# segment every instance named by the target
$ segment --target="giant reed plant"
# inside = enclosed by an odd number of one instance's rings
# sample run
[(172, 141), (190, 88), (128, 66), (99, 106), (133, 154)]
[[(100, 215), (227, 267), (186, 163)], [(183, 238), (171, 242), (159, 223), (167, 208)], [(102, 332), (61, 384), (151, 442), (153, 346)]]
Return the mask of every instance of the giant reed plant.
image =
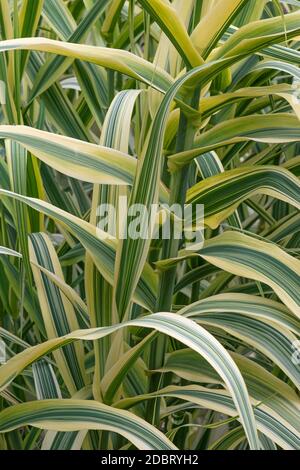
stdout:
[[(2, 449), (296, 449), (300, 447), (299, 390), (300, 243), (299, 72), (300, 11), (295, 1), (218, 0), (0, 0), (1, 155), (0, 160), (0, 318), (1, 351), (0, 386), (0, 445)], [(98, 225), (98, 206), (109, 203), (120, 209), (120, 196), (127, 196), (128, 206), (137, 203), (149, 209), (157, 203), (204, 205), (205, 241), (202, 247), (171, 237), (102, 237)], [(122, 209), (118, 222), (123, 231), (133, 220)], [(161, 215), (171, 215), (162, 207)], [(177, 220), (171, 217), (171, 229)]]

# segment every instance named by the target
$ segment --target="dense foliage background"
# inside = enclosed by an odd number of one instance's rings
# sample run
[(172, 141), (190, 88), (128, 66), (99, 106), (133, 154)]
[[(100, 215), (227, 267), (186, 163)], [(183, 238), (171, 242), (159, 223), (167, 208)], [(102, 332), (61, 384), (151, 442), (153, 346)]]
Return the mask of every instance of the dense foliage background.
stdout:
[[(1, 0), (0, 5), (0, 333), (1, 337), (0, 400), (0, 449), (237, 449), (299, 449), (300, 305), (300, 184), (300, 122), (300, 10), (298, 1), (232, 0)], [(119, 196), (128, 196), (128, 204), (139, 203), (149, 208), (156, 203), (205, 204), (205, 245), (186, 250), (185, 239), (103, 239), (97, 230), (97, 208), (101, 202), (118, 206)], [(131, 222), (122, 211), (119, 222), (124, 227)]]

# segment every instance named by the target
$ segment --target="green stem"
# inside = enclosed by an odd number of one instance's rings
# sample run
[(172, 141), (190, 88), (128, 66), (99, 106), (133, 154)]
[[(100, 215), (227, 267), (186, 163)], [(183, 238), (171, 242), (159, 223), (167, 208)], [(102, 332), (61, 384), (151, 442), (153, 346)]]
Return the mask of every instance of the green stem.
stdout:
[[(172, 302), (176, 278), (176, 267), (171, 269), (162, 273), (160, 278), (159, 293), (156, 307), (156, 311), (172, 311)], [(173, 204), (180, 204), (183, 208), (185, 201), (188, 184), (189, 166), (187, 165), (172, 174), (171, 179), (170, 206)], [(194, 126), (189, 121), (181, 110), (180, 116), (176, 147), (176, 153), (180, 152), (191, 147), (193, 143), (195, 130)], [(154, 370), (163, 366), (167, 343), (167, 337), (161, 334), (152, 344), (150, 351), (149, 365), (150, 369)], [(177, 257), (179, 248), (180, 240), (173, 238), (174, 232), (171, 225), (170, 238), (167, 240), (163, 240), (161, 259), (165, 259)], [(147, 409), (147, 416), (151, 417), (152, 423), (158, 426), (160, 418), (160, 399), (150, 400)], [(149, 386), (149, 392), (157, 390), (163, 383), (163, 376), (160, 374), (153, 374), (150, 379)], [(200, 90), (196, 90), (191, 104), (197, 106), (199, 102), (199, 98)]]
[[(17, 118), (18, 120), (17, 124), (21, 124), (21, 100), (20, 81), (21, 83), (20, 69), (21, 51), (14, 51), (14, 72), (15, 76), (14, 85), (14, 92), (15, 106), (17, 114)], [(20, 34), (19, 29), (18, 5), (17, 0), (14, 0), (14, 7), (13, 11), (14, 23), (14, 38), (18, 38)]]

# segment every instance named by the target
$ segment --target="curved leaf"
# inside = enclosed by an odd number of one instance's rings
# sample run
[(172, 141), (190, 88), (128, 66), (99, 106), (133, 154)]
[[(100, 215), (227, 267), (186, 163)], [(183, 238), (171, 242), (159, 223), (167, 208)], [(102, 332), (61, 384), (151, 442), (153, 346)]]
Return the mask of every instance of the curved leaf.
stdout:
[(257, 166), (237, 168), (208, 178), (196, 184), (187, 191), (186, 204), (203, 204), (205, 213), (205, 224), (215, 228), (229, 215), (233, 213), (240, 203), (249, 198), (257, 194), (265, 194), (277, 198), (290, 204), (299, 209), (300, 207), (300, 182), (294, 175), (285, 169), (273, 166)]
[(214, 337), (204, 329), (191, 320), (172, 313), (158, 313), (139, 319), (130, 321), (117, 325), (109, 327), (96, 328), (88, 330), (80, 330), (60, 338), (53, 339), (34, 347), (30, 348), (14, 357), (0, 368), (0, 389), (6, 388), (13, 379), (27, 366), (44, 355), (74, 340), (93, 340), (98, 339), (121, 329), (127, 326), (139, 326), (147, 328), (151, 328), (171, 336), (177, 339), (207, 359), (210, 363), (218, 372), (223, 379), (231, 393), (236, 407), (240, 416), (251, 447), (254, 448), (259, 448), (259, 446), (253, 414), (249, 401), (248, 393), (241, 375), (238, 369), (228, 353)]
[(171, 450), (176, 448), (161, 432), (145, 421), (131, 413), (113, 408), (95, 401), (68, 399), (63, 400), (57, 399), (52, 399), (24, 403), (10, 407), (0, 412), (0, 432), (7, 432), (28, 425), (34, 426), (41, 429), (65, 431), (66, 432), (92, 429), (109, 431), (118, 433), (133, 443), (138, 449), (149, 450)]

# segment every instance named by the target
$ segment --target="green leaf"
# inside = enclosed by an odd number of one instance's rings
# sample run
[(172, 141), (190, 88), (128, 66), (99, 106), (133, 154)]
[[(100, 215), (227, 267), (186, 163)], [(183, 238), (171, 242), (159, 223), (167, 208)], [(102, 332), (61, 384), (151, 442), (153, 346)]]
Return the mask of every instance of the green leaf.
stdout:
[(7, 387), (12, 380), (27, 366), (44, 355), (76, 339), (94, 340), (105, 336), (127, 326), (138, 326), (155, 329), (172, 337), (180, 341), (207, 359), (210, 363), (218, 372), (225, 382), (228, 389), (232, 395), (236, 407), (241, 419), (251, 447), (254, 448), (259, 448), (258, 438), (257, 438), (255, 422), (246, 387), (242, 377), (238, 369), (228, 353), (218, 341), (203, 328), (192, 321), (188, 319), (172, 313), (157, 313), (138, 320), (129, 321), (115, 326), (99, 328), (88, 330), (80, 330), (60, 338), (49, 340), (44, 343), (27, 350), (23, 353), (17, 355), (0, 368), (0, 385), (1, 389)]
[(161, 432), (143, 420), (131, 413), (122, 410), (118, 410), (100, 403), (91, 400), (59, 399), (51, 399), (25, 403), (8, 408), (0, 413), (0, 432), (7, 432), (17, 428), (29, 425), (48, 430), (57, 430), (58, 426), (63, 431), (67, 432), (94, 429), (116, 432), (120, 434), (134, 444), (138, 449), (145, 450), (171, 450), (176, 448)]
[(241, 202), (257, 194), (265, 194), (276, 198), (286, 202), (299, 209), (300, 207), (300, 185), (299, 181), (293, 174), (282, 168), (273, 166), (245, 166), (224, 172), (201, 181), (189, 189), (187, 193), (186, 204), (203, 204), (205, 213), (205, 224), (215, 228), (238, 207)]

